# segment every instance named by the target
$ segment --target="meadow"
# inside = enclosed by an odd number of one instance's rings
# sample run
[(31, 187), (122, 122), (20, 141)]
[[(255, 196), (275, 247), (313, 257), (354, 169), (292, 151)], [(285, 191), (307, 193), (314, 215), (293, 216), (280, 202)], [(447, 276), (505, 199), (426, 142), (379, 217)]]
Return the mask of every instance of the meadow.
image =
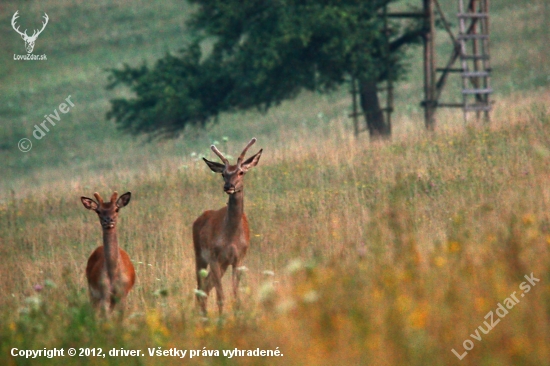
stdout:
[[(550, 119), (544, 22), (543, 1), (521, 8), (510, 1), (495, 4), (495, 87), (499, 92), (490, 124), (471, 122), (465, 125), (457, 111), (440, 111), (438, 129), (430, 135), (423, 130), (417, 98), (419, 73), (413, 72), (401, 86), (392, 141), (370, 143), (365, 135), (354, 139), (348, 114), (350, 101), (346, 89), (327, 96), (306, 94), (263, 115), (252, 113), (223, 116), (205, 131), (188, 131), (178, 140), (149, 142), (120, 133), (104, 115), (109, 99), (126, 91), (106, 92), (103, 69), (127, 62), (152, 61), (181, 42), (187, 8), (176, 2), (165, 2), (163, 6), (140, 2), (113, 4), (106, 2), (82, 3), (53, 0), (40, 3), (9, 3), (0, 23), (7, 24), (16, 8), (38, 16), (46, 8), (52, 22), (36, 44), (48, 53), (49, 61), (32, 65), (2, 59), (0, 90), (5, 101), (0, 110), (0, 156), (3, 162), (0, 203), (0, 365), (68, 364), (113, 365), (155, 364), (262, 365), (550, 365), (550, 189)], [(228, 301), (226, 314), (218, 319), (213, 295), (209, 302), (209, 318), (202, 317), (195, 304), (195, 281), (191, 224), (204, 210), (222, 207), (227, 199), (221, 178), (209, 171), (201, 158), (218, 159), (208, 150), (211, 142), (234, 158), (253, 135), (259, 139), (248, 154), (265, 149), (259, 164), (245, 178), (245, 208), (251, 226), (251, 245), (240, 290), (241, 306), (238, 310), (231, 301), (229, 275), (224, 280)], [(79, 198), (97, 191), (106, 197), (111, 191), (132, 192), (132, 202), (120, 212), (119, 244), (130, 254), (137, 272), (137, 283), (129, 296), (124, 323), (96, 321), (88, 300), (84, 268), (88, 256), (102, 241), (96, 215), (83, 208)], [(18, 139), (29, 135), (45, 113), (50, 113), (70, 94), (76, 106), (26, 154), (16, 149)], [(107, 357), (12, 358), (11, 350), (70, 349), (101, 349)], [(23, 51), (21, 39), (6, 25), (1, 31), (2, 49)], [(223, 356), (223, 350), (279, 350), (280, 357)], [(150, 349), (171, 350), (188, 350), (185, 360), (170, 356), (149, 356)], [(511, 18), (519, 22), (523, 43), (508, 41), (514, 34), (505, 26)], [(111, 349), (139, 350), (146, 356), (126, 357), (107, 355)], [(190, 350), (200, 351), (190, 360)]]

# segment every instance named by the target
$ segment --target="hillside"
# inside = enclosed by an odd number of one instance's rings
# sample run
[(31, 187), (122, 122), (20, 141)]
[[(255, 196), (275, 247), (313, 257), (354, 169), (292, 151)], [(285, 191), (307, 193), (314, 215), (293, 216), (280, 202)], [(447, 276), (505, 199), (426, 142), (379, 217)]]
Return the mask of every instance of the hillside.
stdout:
[[(104, 120), (110, 98), (127, 95), (125, 90), (106, 91), (107, 77), (106, 69), (119, 66), (124, 62), (137, 66), (144, 61), (150, 64), (167, 52), (176, 52), (186, 40), (184, 22), (191, 10), (184, 2), (168, 1), (156, 6), (144, 1), (76, 3), (54, 0), (46, 2), (9, 2), (4, 4), (0, 19), (4, 25), (0, 30), (0, 43), (6, 51), (0, 63), (0, 91), (4, 102), (0, 108), (0, 156), (3, 162), (2, 189), (14, 189), (17, 196), (60, 179), (69, 179), (127, 166), (139, 167), (156, 165), (165, 159), (189, 160), (191, 153), (208, 153), (207, 146), (214, 141), (221, 141), (224, 136), (231, 141), (245, 142), (251, 135), (265, 138), (274, 143), (282, 143), (282, 133), (306, 126), (314, 136), (333, 118), (349, 113), (351, 101), (345, 88), (331, 96), (304, 94), (298, 100), (285, 103), (264, 116), (254, 113), (221, 116), (219, 123), (205, 131), (189, 131), (180, 139), (149, 144), (142, 139), (122, 134), (117, 131), (113, 121)], [(496, 91), (496, 100), (511, 93), (538, 92), (539, 88), (548, 85), (547, 41), (550, 37), (544, 14), (549, 14), (544, 0), (522, 5), (509, 1), (492, 4), (493, 85)], [(420, 48), (410, 50), (411, 74), (396, 88), (395, 136), (405, 135), (415, 131), (422, 133), (420, 99), (422, 84)], [(13, 61), (12, 53), (24, 53), (22, 39), (11, 29), (10, 20), (15, 10), (19, 10), (21, 24), (37, 24), (44, 12), (48, 12), (51, 21), (37, 42), (35, 53), (46, 53), (49, 60), (41, 62)], [(44, 115), (52, 113), (70, 94), (76, 106), (60, 120), (50, 133), (39, 141), (32, 138), (34, 126), (44, 121)], [(438, 38), (440, 64), (445, 61), (449, 46), (442, 29)], [(20, 138), (30, 138), (35, 142), (31, 152), (23, 154), (16, 148)], [(438, 123), (443, 126), (452, 124), (448, 117), (457, 122), (458, 111), (442, 111)], [(441, 3), (452, 21), (456, 6), (453, 0), (446, 0)], [(345, 118), (342, 122), (351, 132), (350, 121)], [(445, 100), (457, 99), (452, 93)], [(508, 25), (513, 23), (519, 25), (513, 28)]]
[[(0, 107), (0, 157), (3, 161), (0, 191), (0, 365), (142, 364), (181, 365), (180, 357), (149, 356), (150, 350), (186, 350), (185, 364), (238, 365), (548, 365), (550, 357), (550, 132), (546, 11), (543, 0), (524, 6), (508, 0), (493, 4), (495, 110), (490, 125), (464, 124), (460, 112), (441, 111), (437, 132), (428, 135), (423, 129), (418, 99), (420, 87), (419, 50), (411, 50), (411, 75), (400, 84), (393, 141), (370, 143), (366, 135), (355, 140), (347, 115), (350, 102), (346, 89), (327, 96), (305, 94), (264, 114), (221, 115), (220, 122), (204, 131), (189, 130), (180, 139), (154, 142), (121, 134), (105, 116), (109, 98), (126, 91), (106, 92), (106, 68), (128, 63), (152, 62), (167, 51), (175, 52), (185, 37), (184, 19), (193, 10), (178, 2), (72, 2), (53, 0), (45, 2), (9, 2), (1, 5), (0, 45), (9, 52), (1, 62), (0, 87), (4, 102)], [(209, 318), (201, 317), (195, 305), (195, 268), (190, 225), (204, 210), (223, 207), (227, 199), (220, 176), (211, 173), (200, 156), (217, 159), (209, 149), (211, 142), (234, 158), (253, 135), (259, 139), (248, 154), (265, 149), (260, 162), (245, 178), (245, 208), (251, 226), (251, 246), (247, 255), (239, 309), (232, 301), (229, 272), (223, 279), (228, 301), (226, 314), (218, 319), (213, 292), (209, 300)], [(132, 193), (132, 202), (120, 212), (119, 243), (129, 253), (137, 274), (136, 286), (129, 295), (125, 323), (95, 321), (88, 299), (84, 267), (89, 254), (101, 243), (101, 229), (95, 214), (85, 209), (78, 198), (99, 191), (104, 197), (114, 190)], [(36, 43), (36, 53), (46, 52), (49, 61), (21, 63), (11, 60), (11, 52), (23, 53), (23, 43), (8, 24), (16, 9), (24, 17), (38, 18), (47, 10), (51, 23)], [(31, 136), (34, 127), (70, 97), (74, 105), (26, 154), (17, 149), (17, 140)], [(11, 356), (13, 350), (72, 349), (83, 352), (83, 357), (29, 358)], [(279, 350), (280, 357), (224, 356), (224, 350)], [(139, 350), (144, 356), (112, 356), (112, 350)], [(447, 0), (442, 5), (451, 10), (455, 1)], [(88, 356), (101, 351), (106, 357)]]

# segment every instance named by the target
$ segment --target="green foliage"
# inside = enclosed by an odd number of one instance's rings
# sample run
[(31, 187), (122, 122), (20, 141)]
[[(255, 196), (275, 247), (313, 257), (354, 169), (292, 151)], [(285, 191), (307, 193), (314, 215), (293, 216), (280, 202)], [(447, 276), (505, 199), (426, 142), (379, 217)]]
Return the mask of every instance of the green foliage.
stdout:
[[(257, 108), (263, 111), (288, 99), (294, 98), (303, 90), (326, 92), (331, 91), (344, 82), (348, 76), (378, 81), (398, 75), (401, 71), (402, 46), (415, 42), (420, 34), (421, 26), (417, 24), (401, 29), (399, 24), (391, 24), (390, 43), (384, 32), (384, 23), (380, 13), (389, 0), (357, 1), (293, 1), (283, 2), (195, 0), (198, 9), (188, 22), (196, 39), (184, 48), (179, 56), (166, 55), (151, 70), (144, 66), (132, 68), (126, 64), (122, 70), (111, 70), (109, 89), (121, 84), (128, 86), (137, 96), (133, 99), (115, 99), (107, 116), (116, 120), (121, 128), (131, 132), (170, 136), (175, 135), (187, 126), (202, 126), (222, 112)], [(212, 50), (204, 56), (201, 50), (201, 45), (213, 41)]]
[(155, 67), (151, 70), (145, 65), (134, 69), (125, 64), (122, 70), (111, 69), (109, 90), (120, 84), (128, 85), (136, 94), (138, 98), (132, 100), (120, 99), (111, 100), (112, 108), (107, 114), (107, 118), (114, 118), (119, 122), (121, 127), (135, 133), (140, 132), (146, 132), (153, 135), (161, 133), (165, 135), (172, 135), (189, 124), (204, 126), (208, 119), (218, 114), (224, 106), (218, 102), (224, 99), (232, 85), (232, 80), (217, 67), (214, 59), (210, 59), (206, 62), (200, 64), (201, 54), (199, 46), (195, 44), (184, 51), (179, 59), (169, 54), (157, 61)]

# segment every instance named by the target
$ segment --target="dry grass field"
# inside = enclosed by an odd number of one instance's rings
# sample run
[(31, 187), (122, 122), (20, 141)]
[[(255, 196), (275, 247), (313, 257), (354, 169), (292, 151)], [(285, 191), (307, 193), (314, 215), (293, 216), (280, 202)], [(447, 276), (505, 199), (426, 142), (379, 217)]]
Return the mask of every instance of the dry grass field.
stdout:
[[(457, 123), (430, 136), (423, 133), (398, 136), (392, 142), (371, 144), (355, 141), (336, 118), (330, 122), (330, 131), (311, 140), (306, 129), (279, 145), (260, 140), (251, 151), (264, 147), (261, 163), (245, 177), (245, 209), (250, 219), (252, 239), (241, 289), (242, 307), (237, 310), (230, 300), (226, 314), (218, 320), (211, 296), (209, 319), (202, 318), (196, 308), (191, 223), (204, 209), (222, 207), (226, 200), (220, 176), (212, 174), (203, 162), (191, 157), (183, 162), (167, 160), (153, 170), (127, 167), (32, 190), (23, 198), (10, 198), (0, 205), (2, 271), (0, 328), (2, 364), (32, 364), (36, 361), (9, 357), (11, 348), (28, 349), (83, 347), (137, 349), (147, 354), (149, 348), (200, 350), (200, 355), (184, 361), (189, 364), (346, 365), (365, 364), (454, 365), (467, 349), (473, 347), (460, 362), (473, 365), (548, 365), (550, 346), (550, 187), (550, 121), (546, 94), (522, 99), (522, 103), (501, 103), (489, 127), (473, 124), (466, 128)], [(94, 322), (87, 298), (83, 263), (102, 239), (97, 218), (81, 206), (78, 196), (98, 191), (105, 195), (114, 190), (133, 192), (131, 204), (120, 212), (119, 242), (129, 252), (137, 271), (137, 285), (130, 295), (125, 324)], [(147, 355), (140, 358), (107, 357), (110, 364), (180, 364), (178, 357), (151, 357)], [(283, 357), (224, 357), (222, 350), (275, 350), (277, 346)], [(237, 152), (244, 141), (227, 141), (221, 151)], [(526, 274), (541, 280), (525, 292)], [(498, 303), (511, 306), (503, 319), (497, 316)], [(105, 364), (106, 359), (87, 357), (87, 364)], [(202, 356), (202, 350), (219, 350), (220, 356)], [(82, 364), (82, 358), (63, 358), (64, 363)], [(41, 364), (59, 364), (59, 359), (41, 358)], [(519, 302), (508, 302), (513, 292)]]

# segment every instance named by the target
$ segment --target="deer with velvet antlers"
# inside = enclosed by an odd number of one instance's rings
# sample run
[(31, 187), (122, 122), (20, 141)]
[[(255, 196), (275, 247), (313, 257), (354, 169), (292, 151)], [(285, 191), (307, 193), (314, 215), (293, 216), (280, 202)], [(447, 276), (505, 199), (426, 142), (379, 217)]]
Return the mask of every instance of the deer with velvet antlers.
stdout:
[[(206, 305), (207, 297), (212, 288), (216, 289), (218, 308), (221, 316), (225, 299), (222, 285), (222, 277), (230, 264), (232, 268), (232, 286), (234, 298), (238, 299), (238, 286), (240, 279), (240, 273), (239, 269), (249, 247), (250, 238), (248, 221), (244, 211), (243, 176), (252, 168), (257, 165), (261, 156), (263, 149), (245, 161), (243, 161), (247, 150), (256, 142), (256, 138), (252, 138), (238, 158), (236, 165), (230, 165), (228, 160), (213, 144), (210, 149), (222, 160), (223, 164), (203, 159), (211, 170), (222, 175), (224, 182), (224, 190), (229, 196), (227, 206), (215, 211), (211, 210), (206, 211), (196, 219), (193, 225), (193, 238), (195, 255), (197, 283), (198, 287), (197, 299), (203, 313), (206, 314)], [(209, 273), (203, 278), (207, 266), (211, 267)]]
[(81, 197), (81, 201), (86, 209), (95, 211), (99, 217), (103, 233), (103, 245), (96, 248), (88, 260), (86, 270), (90, 299), (94, 308), (101, 311), (105, 315), (111, 313), (116, 306), (122, 319), (127, 295), (135, 283), (135, 271), (128, 254), (118, 246), (116, 227), (119, 210), (130, 202), (131, 196), (130, 191), (117, 198), (118, 194), (115, 190), (109, 202), (105, 202), (97, 192), (93, 194), (97, 201), (86, 197)]

